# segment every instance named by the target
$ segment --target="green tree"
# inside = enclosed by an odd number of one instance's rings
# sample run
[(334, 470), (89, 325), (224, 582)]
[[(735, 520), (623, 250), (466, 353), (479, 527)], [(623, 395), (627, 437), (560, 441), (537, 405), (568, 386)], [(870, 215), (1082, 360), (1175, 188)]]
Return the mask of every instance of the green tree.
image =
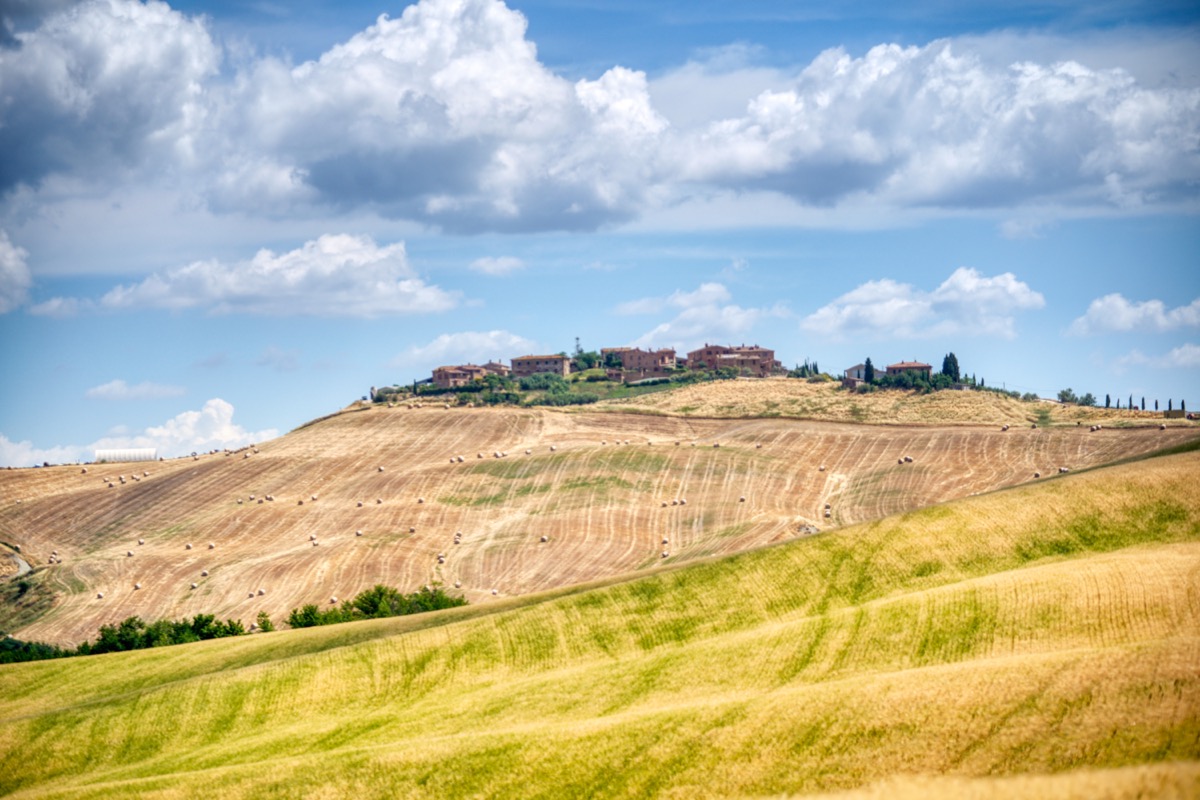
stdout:
[(1090, 393), (1086, 393), (1078, 399), (1079, 405), (1084, 406), (1092, 407), (1096, 405), (1096, 398)]
[(1111, 407), (1111, 402), (1110, 395), (1106, 393), (1105, 403), (1105, 407), (1106, 409)]
[(1063, 403), (1078, 403), (1078, 398), (1075, 394), (1072, 389), (1068, 387), (1068, 388), (1059, 391), (1057, 395), (1058, 400)]
[(954, 383), (959, 382), (960, 374), (959, 364), (956, 356), (952, 351), (944, 357), (942, 367), (941, 373), (950, 377)]
[(869, 356), (867, 357), (864, 363), (864, 381), (869, 384), (874, 382), (875, 378), (875, 369)]
[(403, 594), (396, 589), (380, 584), (360, 593), (351, 601), (351, 605), (366, 618), (377, 618), (394, 616), (405, 604)]

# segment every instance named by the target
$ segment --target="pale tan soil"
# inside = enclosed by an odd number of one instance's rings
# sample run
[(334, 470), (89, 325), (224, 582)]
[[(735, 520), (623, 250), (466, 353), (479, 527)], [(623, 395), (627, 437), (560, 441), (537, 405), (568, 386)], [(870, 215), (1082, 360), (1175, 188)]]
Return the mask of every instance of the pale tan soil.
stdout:
[[(380, 408), (343, 413), (259, 446), (259, 454), (219, 454), (148, 464), (104, 465), (0, 471), (0, 540), (16, 544), (63, 595), (48, 615), (13, 633), (22, 639), (72, 643), (94, 637), (98, 626), (137, 614), (148, 620), (208, 613), (249, 623), (264, 609), (279, 623), (294, 606), (350, 596), (380, 581), (410, 591), (430, 581), (459, 582), (471, 603), (561, 586), (712, 554), (728, 553), (799, 535), (801, 526), (829, 527), (877, 518), (955, 498), (1056, 475), (1058, 467), (1084, 468), (1190, 441), (1200, 433), (1191, 426), (1137, 429), (1054, 427), (874, 426), (782, 419), (700, 419), (661, 415), (516, 409), (445, 409)], [(770, 382), (739, 382), (686, 389), (680, 406), (698, 399), (716, 406), (727, 388), (752, 393)], [(44, 566), (55, 548), (64, 563)], [(128, 483), (107, 488), (121, 474)]]

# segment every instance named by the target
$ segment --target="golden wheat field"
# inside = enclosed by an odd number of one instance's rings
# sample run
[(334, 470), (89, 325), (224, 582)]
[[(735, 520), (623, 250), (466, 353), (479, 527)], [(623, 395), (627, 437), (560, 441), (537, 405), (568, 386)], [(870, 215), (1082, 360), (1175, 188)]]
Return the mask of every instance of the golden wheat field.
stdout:
[(1200, 452), (1184, 451), (942, 503), (730, 555), (692, 559), (633, 574), (429, 614), (0, 668), (0, 793), (19, 798), (363, 797), (600, 798), (922, 797), (1191, 798), (1200, 793), (1200, 482)]
[[(373, 407), (336, 414), (257, 447), (149, 464), (108, 464), (0, 471), (0, 543), (17, 547), (35, 570), (26, 593), (0, 604), (0, 627), (24, 639), (72, 645), (95, 635), (98, 627), (136, 614), (148, 620), (210, 613), (251, 624), (261, 610), (280, 620), (296, 606), (342, 599), (380, 582), (410, 591), (436, 580), (479, 604), (628, 573), (650, 572), (698, 558), (735, 552), (1031, 481), (1057, 479), (1059, 468), (1084, 469), (1193, 440), (1199, 433), (1194, 426), (1089, 429), (1073, 425), (1001, 427), (993, 395), (945, 392), (925, 397), (893, 393), (919, 417), (937, 402), (948, 424), (868, 425), (782, 418), (705, 418), (657, 413), (567, 413), (546, 409)], [(768, 396), (779, 402), (823, 388), (797, 381), (740, 381), (707, 384), (645, 399), (684, 410), (701, 401), (716, 415), (733, 391), (748, 408)], [(966, 425), (971, 402), (986, 425)]]

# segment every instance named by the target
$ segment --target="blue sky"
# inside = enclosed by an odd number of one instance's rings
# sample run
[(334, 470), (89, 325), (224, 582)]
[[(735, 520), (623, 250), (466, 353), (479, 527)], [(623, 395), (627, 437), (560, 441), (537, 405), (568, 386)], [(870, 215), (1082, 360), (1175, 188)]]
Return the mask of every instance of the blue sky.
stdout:
[(95, 446), (156, 446), (166, 456), (263, 440), (352, 402), (371, 386), (412, 381), (439, 365), (543, 352), (632, 344), (689, 349), (707, 341), (769, 345), (787, 365), (811, 358), (833, 372), (864, 359), (939, 361), (947, 351), (986, 382), (1052, 397), (1059, 389), (1200, 404), (1200, 15), (1192, 3), (773, 3), (426, 0), (420, 4), (20, 0), (0, 6), (0, 466), (90, 459)]

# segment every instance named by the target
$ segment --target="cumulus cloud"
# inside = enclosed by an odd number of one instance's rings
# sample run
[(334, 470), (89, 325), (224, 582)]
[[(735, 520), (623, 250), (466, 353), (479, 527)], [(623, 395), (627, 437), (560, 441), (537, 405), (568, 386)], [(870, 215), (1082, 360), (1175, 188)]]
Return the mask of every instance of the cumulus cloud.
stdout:
[(493, 360), (506, 361), (515, 356), (531, 353), (537, 349), (537, 342), (505, 330), (470, 331), (442, 334), (427, 344), (411, 346), (389, 362), (391, 367), (420, 367), (467, 363), (481, 364)]
[[(1148, 86), (1120, 68), (1046, 59), (1047, 47), (1027, 54), (1011, 34), (937, 41), (922, 46), (878, 45), (859, 55), (832, 48), (799, 68), (755, 68), (735, 53), (668, 72), (651, 87), (644, 73), (616, 65), (597, 76), (570, 81), (540, 63), (523, 15), (498, 0), (421, 0), (297, 66), (275, 57), (246, 57), (222, 71), (222, 54), (202, 18), (190, 17), (154, 0), (87, 0), (44, 17), (36, 28), (15, 34), (20, 46), (0, 49), (0, 95), (8, 99), (0, 132), (0, 192), (63, 175), (81, 192), (131, 181), (163, 183), (217, 211), (255, 216), (354, 210), (460, 231), (588, 230), (728, 194), (784, 195), (806, 209), (1057, 208), (1100, 210), (1196, 207), (1195, 184), (1200, 178), (1200, 89), (1163, 82)], [(1005, 229), (1019, 236), (1033, 229), (1016, 221)]]
[(1200, 368), (1200, 345), (1193, 343), (1187, 343), (1174, 348), (1165, 354), (1157, 356), (1148, 356), (1137, 350), (1133, 350), (1128, 354), (1117, 359), (1116, 366), (1120, 369), (1131, 366), (1146, 366), (1158, 369), (1193, 369)]
[(484, 257), (475, 260), (469, 266), (470, 270), (494, 276), (505, 276), (523, 268), (525, 264), (520, 259), (513, 257)]
[(0, 126), (0, 192), (21, 183), (35, 184), (54, 171), (106, 181), (123, 172), (186, 159), (191, 126), (206, 113), (205, 82), (217, 74), (220, 52), (200, 19), (187, 17), (159, 1), (94, 0), (75, 4), (45, 17), (35, 29), (16, 33), (17, 47), (0, 49), (0, 97), (4, 97), (4, 124)]
[(156, 448), (162, 457), (176, 457), (214, 449), (233, 448), (278, 437), (277, 429), (268, 429), (252, 432), (233, 422), (234, 407), (222, 398), (212, 398), (199, 410), (184, 411), (161, 425), (148, 427), (137, 434), (116, 434), (104, 437), (86, 446), (69, 445), (41, 448), (28, 441), (12, 441), (0, 433), (0, 466), (27, 467), (49, 462), (53, 464), (92, 460), (96, 449), (121, 448)]
[(93, 399), (118, 400), (158, 399), (182, 396), (187, 391), (182, 387), (145, 382), (132, 385), (121, 379), (116, 379), (107, 383), (89, 388), (85, 393), (85, 397)]
[(207, 401), (201, 409), (184, 411), (161, 425), (146, 428), (141, 434), (105, 437), (94, 443), (90, 449), (123, 448), (157, 448), (161, 456), (174, 457), (214, 449), (235, 448), (277, 437), (279, 432), (272, 428), (251, 433), (233, 421), (234, 407), (224, 399), (214, 398)]
[(160, 274), (155, 274), (136, 284), (116, 287), (103, 296), (99, 304), (107, 309), (144, 308), (188, 309), (201, 308), (214, 313), (376, 317), (381, 315), (423, 313), (448, 310), (459, 303), (459, 293), (448, 292), (417, 277), (408, 262), (403, 242), (379, 247), (369, 236), (324, 235), (282, 255), (263, 249), (247, 262), (200, 261)]
[(10, 241), (6, 231), (0, 230), (0, 314), (8, 313), (26, 302), (28, 298), (28, 292), (32, 282), (31, 274), (26, 262), (28, 252)]
[(1168, 309), (1163, 301), (1157, 299), (1140, 302), (1131, 302), (1117, 292), (1093, 300), (1084, 315), (1074, 320), (1069, 329), (1070, 334), (1085, 335), (1108, 332), (1163, 332), (1189, 327), (1200, 327), (1200, 298), (1185, 306)]
[(635, 347), (674, 347), (678, 350), (686, 350), (706, 341), (716, 341), (743, 336), (750, 331), (757, 322), (767, 317), (787, 316), (787, 311), (781, 304), (770, 308), (745, 308), (731, 302), (733, 296), (723, 284), (708, 281), (692, 291), (677, 290), (669, 296), (658, 298), (645, 298), (621, 304), (614, 310), (620, 314), (652, 314), (672, 310), (676, 312), (673, 318), (656, 326), (632, 342)]
[(1044, 297), (1009, 272), (987, 278), (974, 269), (960, 267), (933, 291), (923, 291), (909, 284), (883, 279), (862, 284), (806, 317), (801, 324), (802, 329), (837, 340), (853, 336), (900, 338), (923, 338), (946, 335), (1015, 337), (1015, 315), (1018, 311), (1040, 309), (1045, 305)]

